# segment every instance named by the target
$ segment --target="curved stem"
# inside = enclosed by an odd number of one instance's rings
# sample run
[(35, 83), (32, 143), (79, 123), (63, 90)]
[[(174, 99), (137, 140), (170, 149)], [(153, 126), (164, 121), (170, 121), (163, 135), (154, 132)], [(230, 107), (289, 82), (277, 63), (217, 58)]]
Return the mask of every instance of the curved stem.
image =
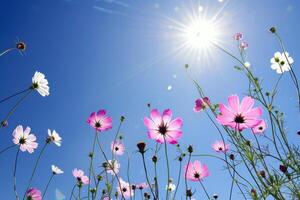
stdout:
[(206, 195), (208, 200), (210, 200), (210, 199), (209, 195), (204, 186), (201, 180), (199, 178), (198, 180), (199, 182), (202, 187), (202, 188), (204, 191)]
[(16, 146), (14, 145), (10, 145), (12, 146), (9, 146), (0, 151), (0, 155), (1, 154), (14, 147)]
[[(89, 180), (91, 180), (90, 177), (91, 179), (91, 175), (93, 168), (92, 170), (93, 166), (93, 161), (95, 149), (96, 140), (97, 134), (97, 130), (96, 130), (93, 142), (92, 149), (92, 153), (90, 159), (89, 174)], [(88, 188), (88, 199), (90, 199), (90, 189), (91, 181), (89, 181)]]
[[(190, 161), (191, 157), (191, 153), (189, 153), (188, 161), (187, 166), (185, 172), (185, 177), (184, 175), (185, 179), (185, 193), (186, 193), (188, 189), (187, 180), (187, 174), (188, 168)], [(188, 200), (188, 196), (186, 194), (186, 200)]]
[(19, 197), (17, 191), (17, 185), (16, 181), (17, 183), (16, 176), (17, 168), (18, 158), (20, 150), (19, 148), (18, 148), (15, 159), (14, 170), (13, 174), (14, 180), (14, 188), (13, 186), (16, 200), (19, 200)]
[(170, 173), (169, 162), (167, 148), (167, 143), (165, 138), (164, 136), (164, 141), (165, 155), (167, 167), (167, 185), (166, 196), (166, 200), (168, 200), (169, 194), (169, 189), (170, 177)]
[(175, 200), (176, 194), (178, 190), (180, 182), (181, 174), (182, 165), (182, 161), (180, 161), (179, 169), (177, 183), (175, 191), (173, 196), (173, 200)]
[(71, 200), (73, 196), (74, 191), (76, 187), (77, 183), (73, 186), (73, 187), (71, 191), (71, 194), (69, 200)]
[(42, 199), (44, 199), (44, 197), (52, 180), (55, 174), (53, 172), (46, 186), (42, 196)]
[(9, 52), (12, 50), (17, 49), (15, 48), (10, 48), (8, 49), (7, 49), (1, 53), (0, 52), (0, 57)]
[(153, 189), (151, 183), (149, 179), (148, 173), (145, 161), (144, 153), (140, 154), (142, 155), (143, 165), (145, 173), (147, 183), (148, 183), (150, 190), (153, 196), (154, 198), (155, 196), (155, 192), (154, 194)]
[(15, 93), (7, 97), (0, 100), (0, 103), (2, 103), (10, 99), (11, 98), (12, 98), (18, 95), (28, 91), (31, 89), (29, 88), (24, 90), (23, 90)]

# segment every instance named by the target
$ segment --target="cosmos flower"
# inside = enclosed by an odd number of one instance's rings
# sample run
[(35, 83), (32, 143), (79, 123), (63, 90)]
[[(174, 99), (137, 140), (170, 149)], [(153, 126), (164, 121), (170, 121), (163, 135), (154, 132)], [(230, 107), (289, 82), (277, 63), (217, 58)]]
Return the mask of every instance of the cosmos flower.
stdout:
[(250, 68), (251, 67), (251, 63), (247, 61), (244, 63), (244, 65), (245, 67)]
[(246, 50), (248, 47), (249, 46), (247, 42), (244, 41), (240, 43), (240, 47), (242, 50)]
[(134, 192), (131, 188), (130, 184), (129, 183), (124, 181), (124, 180), (120, 178), (120, 182), (118, 188), (117, 186), (117, 190), (119, 194), (123, 194), (124, 198), (127, 199), (133, 196), (134, 196)]
[(208, 97), (203, 97), (205, 98), (197, 99), (195, 102), (194, 111), (197, 112), (199, 112), (203, 110), (210, 105), (210, 101)]
[(267, 126), (265, 121), (263, 119), (261, 122), (254, 127), (252, 129), (253, 133), (256, 134), (261, 134), (266, 130)]
[(26, 200), (42, 200), (42, 196), (41, 191), (35, 188), (31, 188), (27, 190), (26, 193)]
[(148, 184), (143, 182), (143, 183), (136, 184), (136, 188), (141, 190), (145, 189), (149, 187)]
[(80, 184), (85, 184), (85, 185), (89, 183), (89, 179), (88, 177), (84, 175), (84, 171), (76, 168), (76, 169), (73, 170), (73, 175), (77, 180)]
[(107, 172), (108, 173), (112, 175), (118, 174), (120, 169), (120, 163), (116, 160), (108, 160), (108, 163), (104, 163), (103, 166)]
[(152, 139), (156, 140), (156, 142), (160, 143), (164, 143), (164, 139), (165, 141), (171, 144), (175, 144), (179, 141), (178, 140), (182, 135), (181, 126), (182, 128), (183, 122), (181, 118), (177, 118), (173, 120), (172, 119), (172, 111), (169, 109), (164, 110), (163, 114), (161, 115), (157, 109), (153, 109), (150, 113), (150, 118), (144, 118), (144, 123), (147, 128), (148, 128), (148, 132), (147, 133), (149, 138)]
[(262, 109), (257, 107), (258, 108), (253, 108), (254, 103), (254, 99), (250, 97), (244, 97), (240, 105), (239, 97), (236, 95), (232, 95), (228, 97), (228, 107), (223, 104), (219, 104), (219, 107), (221, 114), (217, 116), (217, 121), (221, 124), (225, 126), (231, 127), (231, 128), (236, 130), (241, 131), (248, 128), (252, 128), (259, 124), (261, 121), (261, 119), (259, 119), (262, 114)]
[(279, 74), (284, 73), (286, 71), (290, 71), (291, 68), (290, 68), (289, 64), (292, 64), (294, 61), (292, 57), (289, 57), (289, 53), (287, 52), (283, 53), (277, 52), (273, 55), (275, 56), (270, 60), (271, 64), (271, 68), (277, 72)]
[(235, 34), (234, 37), (235, 40), (239, 40), (238, 41), (243, 39), (243, 34), (238, 32), (238, 33)]
[(88, 119), (87, 118), (87, 123), (98, 131), (100, 131), (100, 132), (108, 130), (112, 128), (112, 118), (107, 116), (106, 115), (106, 110), (102, 110), (104, 109), (100, 110), (96, 113), (96, 112), (91, 113)]
[(112, 141), (111, 145), (111, 149), (114, 154), (117, 155), (123, 155), (125, 151), (125, 147), (123, 143), (121, 141), (117, 140), (116, 141)]
[(32, 78), (32, 84), (31, 88), (37, 90), (40, 95), (44, 97), (49, 95), (50, 94), (49, 92), (49, 88), (47, 79), (45, 79), (45, 75), (42, 73), (36, 71), (33, 77)]
[(50, 142), (52, 142), (58, 146), (61, 146), (62, 139), (56, 131), (54, 130), (53, 129), (52, 133), (50, 129), (48, 129), (48, 138)]
[(210, 175), (207, 166), (202, 164), (197, 160), (193, 162), (195, 163), (189, 162), (184, 168), (184, 172), (186, 172), (186, 178), (191, 181), (197, 181), (201, 180)]
[(226, 144), (222, 141), (215, 141), (212, 145), (213, 150), (215, 150), (217, 152), (225, 152), (229, 150), (229, 144)]
[(169, 190), (171, 192), (175, 191), (176, 187), (176, 185), (175, 184), (171, 182), (172, 183), (167, 184), (166, 186), (166, 190)]
[(23, 128), (20, 124), (19, 126), (17, 126), (13, 132), (13, 143), (20, 146), (20, 150), (24, 152), (27, 151), (30, 153), (33, 153), (36, 148), (38, 147), (38, 142), (37, 144), (35, 135), (30, 133), (31, 130), (30, 127), (26, 127), (26, 128), (24, 131)]
[(55, 175), (62, 174), (65, 172), (58, 167), (54, 165), (51, 165), (51, 169), (53, 174)]

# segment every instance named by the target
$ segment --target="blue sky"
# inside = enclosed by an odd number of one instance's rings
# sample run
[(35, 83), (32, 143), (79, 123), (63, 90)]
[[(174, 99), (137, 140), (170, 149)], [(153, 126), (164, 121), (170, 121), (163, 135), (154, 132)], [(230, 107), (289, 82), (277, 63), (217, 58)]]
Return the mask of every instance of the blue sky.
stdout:
[[(104, 107), (114, 119), (114, 130), (100, 134), (101, 142), (107, 150), (115, 132), (119, 117), (123, 115), (127, 118), (121, 130), (125, 138), (125, 143), (130, 153), (135, 150), (135, 144), (141, 140), (146, 140), (149, 146), (154, 146), (154, 142), (147, 139), (142, 119), (149, 114), (146, 104), (151, 101), (152, 106), (161, 110), (168, 108), (172, 109), (175, 115), (184, 119), (183, 136), (180, 142), (183, 146), (194, 143), (197, 153), (213, 153), (209, 145), (219, 137), (217, 133), (203, 114), (195, 114), (192, 109), (194, 101), (197, 97), (197, 92), (184, 72), (184, 64), (189, 63), (194, 76), (202, 85), (208, 96), (215, 102), (225, 102), (228, 95), (233, 94), (245, 95), (247, 87), (246, 78), (232, 68), (236, 63), (217, 49), (211, 48), (208, 56), (198, 56), (187, 50), (176, 53), (172, 52), (181, 44), (176, 31), (169, 19), (182, 22), (201, 5), (208, 18), (212, 17), (223, 8), (217, 18), (221, 20), (222, 31), (219, 39), (222, 45), (236, 53), (235, 44), (231, 36), (237, 32), (243, 32), (250, 46), (246, 53), (255, 73), (262, 78), (266, 89), (273, 84), (278, 76), (270, 67), (270, 58), (280, 49), (275, 39), (267, 30), (275, 24), (284, 40), (287, 48), (295, 61), (295, 72), (299, 76), (298, 60), (300, 42), (297, 38), (300, 33), (299, 16), (300, 3), (295, 0), (262, 1), (256, 0), (225, 0), (221, 3), (216, 0), (202, 1), (191, 0), (187, 1), (173, 0), (142, 1), (108, 0), (30, 0), (26, 1), (16, 0), (3, 0), (0, 4), (0, 50), (13, 46), (17, 36), (25, 41), (28, 47), (24, 57), (14, 50), (0, 58), (0, 98), (4, 97), (28, 86), (35, 71), (44, 72), (50, 84), (50, 96), (45, 98), (35, 93), (28, 98), (11, 118), (8, 127), (0, 130), (0, 150), (11, 145), (11, 134), (16, 125), (30, 126), (41, 144), (46, 136), (48, 128), (56, 130), (63, 138), (63, 145), (59, 148), (52, 145), (46, 150), (33, 183), (35, 187), (43, 189), (50, 175), (50, 164), (56, 164), (66, 171), (64, 175), (55, 177), (49, 189), (47, 200), (54, 200), (56, 188), (68, 197), (74, 182), (70, 172), (76, 167), (88, 170), (88, 155), (93, 137), (93, 130), (84, 122), (90, 113)], [(284, 76), (280, 89), (280, 96), (277, 102), (281, 110), (287, 112), (286, 121), (290, 139), (299, 144), (299, 138), (295, 133), (299, 128), (299, 115), (296, 109), (295, 91), (288, 76)], [(209, 158), (200, 159), (210, 167), (211, 176), (204, 181), (210, 194), (218, 193), (221, 199), (228, 199), (230, 180), (223, 168), (223, 164)], [(3, 199), (13, 199), (13, 160), (17, 149), (13, 149), (0, 156), (0, 191)], [(19, 193), (23, 192), (38, 152), (34, 154), (21, 153), (18, 170), (18, 185)], [(144, 182), (139, 155), (132, 154), (131, 168), (132, 182)], [(0, 105), (0, 115), (2, 119), (16, 99)], [(170, 147), (172, 163), (172, 177), (177, 178), (177, 168), (172, 162), (177, 155), (175, 147)], [(165, 180), (164, 162), (162, 157), (159, 163), (160, 167), (159, 180)], [(204, 193), (197, 184), (190, 184), (197, 190), (196, 199), (204, 199)], [(120, 159), (123, 170), (120, 175), (125, 177), (126, 157)], [(241, 199), (237, 191), (232, 199)], [(168, 86), (172, 86), (172, 90), (167, 90)], [(100, 157), (96, 163), (101, 164)]]

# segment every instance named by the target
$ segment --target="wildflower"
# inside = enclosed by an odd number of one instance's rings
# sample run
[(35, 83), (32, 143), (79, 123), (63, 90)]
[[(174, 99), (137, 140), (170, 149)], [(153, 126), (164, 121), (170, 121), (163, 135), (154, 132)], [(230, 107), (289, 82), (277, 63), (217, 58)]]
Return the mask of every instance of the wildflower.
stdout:
[(248, 43), (243, 41), (242, 43), (241, 41), (240, 47), (242, 50), (246, 50), (248, 47), (249, 46)]
[(107, 162), (103, 164), (103, 166), (107, 172), (108, 173), (112, 175), (114, 175), (118, 173), (120, 168), (120, 163), (116, 160), (108, 160), (108, 164)]
[(279, 168), (281, 172), (286, 173), (287, 171), (287, 167), (284, 165), (280, 165)]
[(20, 150), (24, 152), (27, 151), (30, 153), (33, 153), (36, 148), (38, 147), (38, 143), (36, 141), (36, 137), (35, 135), (30, 133), (31, 130), (30, 127), (26, 127), (26, 128), (24, 131), (23, 128), (20, 124), (19, 126), (17, 126), (13, 132), (13, 143), (20, 146)]
[(53, 174), (55, 175), (62, 174), (65, 172), (58, 167), (54, 165), (51, 165), (51, 169)]
[(216, 199), (218, 199), (219, 195), (218, 197), (218, 194), (213, 194), (213, 198)]
[(31, 188), (27, 190), (26, 193), (26, 200), (42, 200), (42, 196), (41, 191), (35, 188)]
[(234, 39), (240, 41), (238, 40), (242, 40), (243, 36), (243, 34), (241, 33), (237, 33), (234, 35)]
[(259, 134), (263, 133), (266, 129), (267, 127), (266, 123), (263, 119), (261, 122), (254, 127), (253, 126), (252, 130), (254, 134)]
[(276, 28), (274, 27), (272, 27), (268, 30), (272, 33), (276, 33)]
[(230, 154), (229, 156), (230, 160), (234, 160), (235, 158), (234, 154)]
[(52, 133), (50, 129), (48, 129), (48, 141), (51, 142), (52, 142), (58, 146), (61, 146), (62, 139), (56, 131), (54, 130), (53, 129)]
[(125, 148), (124, 144), (120, 141), (116, 140), (117, 141), (112, 141), (111, 144), (111, 151), (116, 155), (123, 155), (125, 150)]
[(45, 79), (45, 75), (44, 74), (37, 71), (36, 71), (33, 77), (32, 78), (32, 84), (31, 88), (37, 90), (40, 95), (44, 97), (49, 95), (50, 94), (49, 91), (48, 81), (49, 80)]
[(88, 177), (84, 175), (84, 171), (76, 168), (76, 169), (73, 170), (73, 175), (77, 180), (79, 184), (85, 184), (85, 185), (89, 183), (89, 179)]
[(225, 126), (228, 126), (236, 130), (242, 131), (243, 130), (247, 128), (253, 128), (259, 124), (262, 120), (258, 118), (262, 115), (262, 109), (260, 108), (253, 108), (254, 103), (254, 99), (250, 97), (244, 97), (240, 105), (239, 98), (237, 95), (236, 95), (232, 95), (228, 97), (228, 106), (223, 105), (225, 104), (220, 104), (219, 107), (221, 114), (217, 116), (217, 121), (221, 124)]
[(247, 62), (247, 60), (244, 64), (245, 67), (249, 68), (251, 66), (250, 62)]
[(127, 182), (126, 182), (120, 178), (120, 182), (118, 188), (117, 186), (117, 190), (119, 194), (123, 194), (124, 198), (127, 199), (133, 196), (134, 196), (134, 192), (131, 188), (130, 184)]
[(217, 152), (227, 152), (229, 149), (229, 144), (226, 144), (222, 141), (217, 141), (213, 143), (212, 146), (213, 150), (215, 150)]
[(91, 114), (87, 120), (87, 123), (98, 131), (100, 131), (100, 132), (108, 130), (112, 128), (112, 118), (107, 116), (106, 115), (106, 110), (102, 110), (104, 109), (100, 110), (96, 113), (96, 112), (91, 113)]
[(197, 160), (193, 162), (195, 163), (190, 162), (184, 167), (186, 172), (186, 178), (189, 180), (193, 181), (197, 181), (201, 180), (206, 177), (210, 176), (209, 175), (208, 167), (207, 166), (202, 164)]
[(145, 189), (149, 187), (148, 184), (143, 182), (144, 183), (136, 184), (136, 188), (141, 190)]
[(142, 141), (143, 142), (139, 142), (137, 145), (138, 149), (141, 154), (145, 153), (146, 143)]
[(176, 187), (176, 185), (172, 183), (170, 183), (166, 185), (166, 190), (169, 190), (171, 192), (175, 191)]
[(210, 105), (210, 101), (208, 97), (203, 97), (205, 98), (197, 99), (195, 102), (194, 111), (197, 112), (199, 112), (205, 109)]
[(281, 52), (277, 52), (273, 55), (275, 56), (270, 60), (271, 64), (271, 68), (277, 72), (279, 74), (284, 73), (286, 71), (290, 71), (291, 69), (289, 64), (292, 64), (294, 61), (292, 57), (289, 57), (289, 53), (287, 52), (279, 53)]
[(181, 126), (182, 128), (183, 123), (182, 119), (178, 118), (172, 120), (172, 111), (169, 109), (164, 110), (163, 114), (161, 115), (157, 109), (153, 109), (150, 114), (150, 118), (145, 117), (144, 122), (145, 125), (148, 129), (148, 137), (155, 140), (159, 143), (164, 143), (165, 139), (168, 143), (172, 144), (176, 144), (178, 140), (182, 135)]

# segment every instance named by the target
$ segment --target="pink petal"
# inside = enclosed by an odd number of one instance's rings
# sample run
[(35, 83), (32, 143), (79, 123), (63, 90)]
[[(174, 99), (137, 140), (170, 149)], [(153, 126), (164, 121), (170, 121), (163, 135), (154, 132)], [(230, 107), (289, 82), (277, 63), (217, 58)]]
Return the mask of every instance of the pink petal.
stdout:
[(234, 112), (239, 113), (239, 97), (236, 95), (232, 95), (228, 97), (228, 102), (229, 106)]
[(243, 113), (247, 112), (253, 107), (254, 103), (254, 99), (248, 96), (246, 97), (244, 97), (241, 103), (240, 108), (240, 112)]
[(158, 110), (157, 109), (153, 109), (150, 113), (150, 115), (151, 119), (155, 122), (154, 123), (158, 125), (161, 124), (162, 118)]
[(167, 124), (171, 121), (172, 115), (172, 111), (170, 109), (166, 109), (165, 111), (164, 109), (163, 116), (163, 120), (165, 124)]

